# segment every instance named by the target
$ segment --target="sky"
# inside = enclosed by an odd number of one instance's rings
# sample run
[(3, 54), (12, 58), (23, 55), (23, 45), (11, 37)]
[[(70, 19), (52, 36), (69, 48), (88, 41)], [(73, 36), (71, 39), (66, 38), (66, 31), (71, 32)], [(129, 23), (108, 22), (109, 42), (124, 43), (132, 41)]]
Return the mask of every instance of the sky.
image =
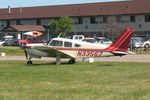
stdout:
[(71, 4), (86, 3), (97, 2), (102, 2), (117, 1), (124, 1), (122, 0), (0, 0), (0, 8), (8, 8), (8, 6), (15, 8), (13, 7), (19, 7), (19, 6), (23, 7), (38, 6), (54, 5)]

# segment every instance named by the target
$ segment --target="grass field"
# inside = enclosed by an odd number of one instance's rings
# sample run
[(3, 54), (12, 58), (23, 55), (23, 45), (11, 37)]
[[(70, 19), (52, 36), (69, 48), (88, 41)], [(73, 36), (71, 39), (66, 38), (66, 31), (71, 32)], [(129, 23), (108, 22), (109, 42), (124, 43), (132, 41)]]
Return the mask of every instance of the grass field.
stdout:
[(3, 52), (5, 52), (7, 56), (13, 56), (20, 55), (24, 55), (24, 50), (17, 46), (2, 46), (4, 47), (0, 48), (0, 53)]
[(79, 63), (72, 65), (67, 64), (63, 64), (58, 66), (51, 64), (47, 62), (37, 62), (33, 65), (26, 65), (26, 62), (22, 61), (21, 62), (17, 61), (0, 61), (0, 100), (150, 100), (150, 63), (136, 63), (102, 62), (97, 62), (92, 64), (84, 63)]

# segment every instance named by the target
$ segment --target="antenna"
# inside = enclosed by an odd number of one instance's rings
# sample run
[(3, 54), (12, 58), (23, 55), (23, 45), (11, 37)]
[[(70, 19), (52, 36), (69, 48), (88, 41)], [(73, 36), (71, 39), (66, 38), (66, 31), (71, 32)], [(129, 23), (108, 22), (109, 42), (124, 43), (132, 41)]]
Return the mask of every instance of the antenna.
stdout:
[(58, 36), (59, 39), (62, 34), (62, 31)]
[(8, 14), (12, 13), (11, 12), (11, 8), (9, 4), (8, 9)]
[(22, 8), (20, 4), (19, 8), (19, 12), (22, 13)]

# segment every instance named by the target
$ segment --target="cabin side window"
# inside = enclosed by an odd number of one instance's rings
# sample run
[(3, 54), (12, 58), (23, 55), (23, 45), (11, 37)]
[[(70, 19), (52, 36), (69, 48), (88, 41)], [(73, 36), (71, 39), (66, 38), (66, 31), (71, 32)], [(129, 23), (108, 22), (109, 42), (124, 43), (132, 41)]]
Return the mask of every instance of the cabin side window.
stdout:
[(72, 43), (70, 42), (64, 42), (64, 47), (72, 47)]
[(63, 42), (62, 41), (54, 40), (50, 43), (50, 46), (62, 46), (63, 44)]
[(81, 45), (77, 44), (75, 44), (74, 47), (81, 47)]

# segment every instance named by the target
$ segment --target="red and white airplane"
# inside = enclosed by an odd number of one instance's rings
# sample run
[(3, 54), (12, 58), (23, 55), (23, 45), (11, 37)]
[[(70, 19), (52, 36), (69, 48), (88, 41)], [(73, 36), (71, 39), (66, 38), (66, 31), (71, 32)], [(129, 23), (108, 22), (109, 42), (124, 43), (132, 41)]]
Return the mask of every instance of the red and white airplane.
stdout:
[(56, 64), (60, 64), (61, 57), (62, 58), (68, 58), (70, 59), (68, 63), (72, 63), (71, 64), (75, 63), (75, 59), (80, 58), (90, 58), (99, 57), (106, 54), (110, 53), (114, 55), (115, 56), (120, 56), (127, 55), (128, 53), (128, 45), (130, 41), (130, 39), (132, 35), (133, 29), (129, 28), (126, 28), (114, 42), (109, 46), (97, 44), (89, 43), (87, 42), (74, 40), (70, 39), (63, 38), (57, 37), (59, 38), (53, 38), (47, 45), (41, 46), (33, 46), (29, 44), (27, 44), (24, 48), (26, 56), (28, 61), (27, 64), (32, 64), (32, 63), (31, 59), (33, 58), (50, 57), (55, 57), (56, 59)]
[(25, 38), (27, 39), (19, 40), (18, 41), (21, 46), (28, 44), (32, 45), (31, 44), (34, 46), (42, 46), (45, 42), (46, 44), (46, 40), (45, 39), (41, 40), (40, 40), (42, 36), (42, 33), (37, 31), (32, 31), (28, 32), (22, 34), (27, 37)]

